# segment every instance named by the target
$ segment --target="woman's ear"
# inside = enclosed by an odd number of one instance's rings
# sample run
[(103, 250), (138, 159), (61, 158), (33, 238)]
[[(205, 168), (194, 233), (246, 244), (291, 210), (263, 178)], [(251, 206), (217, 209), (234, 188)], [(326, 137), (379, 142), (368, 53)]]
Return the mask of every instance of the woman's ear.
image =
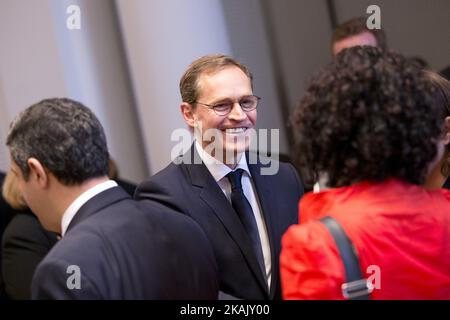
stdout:
[(447, 116), (444, 121), (444, 144), (446, 145), (450, 144), (450, 116)]
[(183, 102), (182, 104), (181, 102), (180, 108), (181, 112), (186, 123), (192, 128), (196, 127), (195, 126), (195, 116), (194, 109), (193, 105), (189, 103)]

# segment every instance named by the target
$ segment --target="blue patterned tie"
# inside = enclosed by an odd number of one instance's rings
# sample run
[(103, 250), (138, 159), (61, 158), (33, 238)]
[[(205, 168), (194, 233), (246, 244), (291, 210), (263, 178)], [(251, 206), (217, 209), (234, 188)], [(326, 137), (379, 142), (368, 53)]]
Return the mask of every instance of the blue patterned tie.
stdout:
[(259, 235), (256, 220), (252, 209), (250, 204), (245, 196), (243, 192), (241, 180), (242, 175), (244, 170), (240, 169), (230, 172), (227, 176), (231, 185), (231, 200), (232, 206), (238, 215), (252, 242), (252, 246), (256, 256), (262, 272), (263, 272), (264, 278), (266, 278), (266, 273), (263, 254)]

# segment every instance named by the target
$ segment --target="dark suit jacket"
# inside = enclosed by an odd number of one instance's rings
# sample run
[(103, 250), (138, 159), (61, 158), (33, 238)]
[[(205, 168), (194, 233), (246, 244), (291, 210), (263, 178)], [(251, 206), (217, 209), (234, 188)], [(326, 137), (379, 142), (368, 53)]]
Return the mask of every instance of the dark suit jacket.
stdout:
[[(14, 213), (14, 211), (7, 203), (3, 198), (1, 190), (2, 190), (3, 183), (5, 176), (4, 172), (0, 172), (0, 239), (2, 238), (4, 231), (11, 219)], [(0, 250), (0, 300), (5, 299), (6, 297), (4, 292), (4, 288), (1, 269), (2, 261), (2, 255)]]
[(5, 177), (4, 173), (0, 172), (0, 239), (6, 227), (10, 221), (14, 213), (14, 211), (7, 203), (3, 198), (1, 190), (2, 190), (3, 182)]
[[(104, 191), (92, 198), (81, 207), (69, 225), (66, 235), (57, 243), (37, 268), (32, 282), (32, 297), (39, 299), (216, 299), (218, 291), (218, 284), (216, 278), (216, 267), (212, 250), (208, 243), (204, 234), (195, 222), (156, 203), (137, 203), (119, 186)], [(76, 288), (76, 274), (81, 275), (80, 289)], [(74, 267), (79, 268), (79, 274)]]
[[(272, 271), (271, 288), (269, 293), (265, 281), (252, 248), (250, 240), (236, 213), (205, 165), (201, 164), (171, 164), (139, 186), (136, 192), (135, 198), (141, 200), (151, 200), (159, 202), (191, 217), (203, 228), (213, 247), (219, 270), (220, 291), (241, 299), (266, 299), (281, 298), (281, 293), (279, 275), (279, 265), (280, 243), (282, 235), (290, 225), (298, 222), (298, 202), (303, 192), (303, 186), (293, 166), (288, 164), (280, 163), (279, 170), (276, 175), (261, 175), (259, 171), (262, 167), (261, 163), (253, 164), (248, 164), (260, 203), (267, 228), (271, 250)], [(190, 154), (199, 161), (199, 157), (193, 146), (184, 157)]]
[(44, 230), (38, 219), (30, 210), (27, 211), (18, 211), (14, 216), (4, 232), (2, 243), (2, 256), (3, 254), (2, 264), (3, 280), (7, 297), (11, 299), (31, 299), (31, 281), (35, 270), (37, 266), (57, 241), (57, 234)]

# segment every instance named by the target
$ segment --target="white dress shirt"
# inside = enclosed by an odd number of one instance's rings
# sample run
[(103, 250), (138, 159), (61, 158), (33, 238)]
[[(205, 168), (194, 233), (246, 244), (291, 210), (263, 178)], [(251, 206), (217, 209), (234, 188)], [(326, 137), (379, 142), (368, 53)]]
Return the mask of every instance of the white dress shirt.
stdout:
[[(242, 177), (242, 186), (244, 194), (251, 206), (254, 213), (262, 248), (266, 273), (266, 278), (270, 290), (271, 272), (271, 256), (269, 239), (264, 219), (255, 188), (252, 181), (245, 153), (238, 155), (240, 159), (235, 169), (240, 169), (244, 170)], [(231, 204), (231, 185), (226, 175), (233, 171), (233, 170), (220, 161), (213, 157), (203, 149), (196, 140), (195, 146), (198, 153), (203, 162)]]
[(61, 236), (64, 236), (70, 223), (80, 208), (89, 200), (98, 194), (104, 191), (113, 187), (117, 186), (116, 182), (112, 180), (107, 181), (103, 182), (94, 186), (83, 193), (74, 200), (65, 211), (62, 217), (61, 226)]

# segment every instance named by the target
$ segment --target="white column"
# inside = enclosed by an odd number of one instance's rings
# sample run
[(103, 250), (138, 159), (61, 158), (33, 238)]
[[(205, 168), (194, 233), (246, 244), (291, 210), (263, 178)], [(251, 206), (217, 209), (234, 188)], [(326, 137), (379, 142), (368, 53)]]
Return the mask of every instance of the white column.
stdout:
[[(139, 126), (135, 111), (131, 85), (128, 78), (126, 60), (124, 55), (118, 23), (115, 13), (114, 2), (107, 0), (52, 0), (51, 4), (53, 15), (54, 29), (56, 33), (57, 42), (63, 64), (65, 82), (70, 97), (83, 103), (94, 111), (104, 127), (107, 136), (110, 153), (117, 163), (119, 168), (121, 177), (138, 183), (149, 175), (146, 166), (144, 146), (141, 142)], [(71, 5), (77, 5), (80, 9), (81, 29), (70, 30), (65, 24), (70, 15), (66, 9)]]
[(138, 107), (139, 118), (147, 150), (147, 158), (153, 174), (165, 167), (170, 161), (171, 149), (176, 143), (170, 141), (171, 133), (178, 128), (187, 128), (182, 118), (179, 108), (181, 100), (178, 87), (180, 77), (191, 62), (203, 55), (218, 53), (231, 54), (228, 36), (222, 6), (220, 0), (117, 0), (117, 9), (127, 50), (127, 54)]
[(6, 170), (9, 164), (9, 157), (5, 143), (6, 136), (10, 123), (20, 111), (44, 98), (60, 96), (65, 96), (67, 92), (64, 82), (63, 70), (56, 45), (49, 0), (0, 0), (0, 7), (0, 116), (0, 170)]

